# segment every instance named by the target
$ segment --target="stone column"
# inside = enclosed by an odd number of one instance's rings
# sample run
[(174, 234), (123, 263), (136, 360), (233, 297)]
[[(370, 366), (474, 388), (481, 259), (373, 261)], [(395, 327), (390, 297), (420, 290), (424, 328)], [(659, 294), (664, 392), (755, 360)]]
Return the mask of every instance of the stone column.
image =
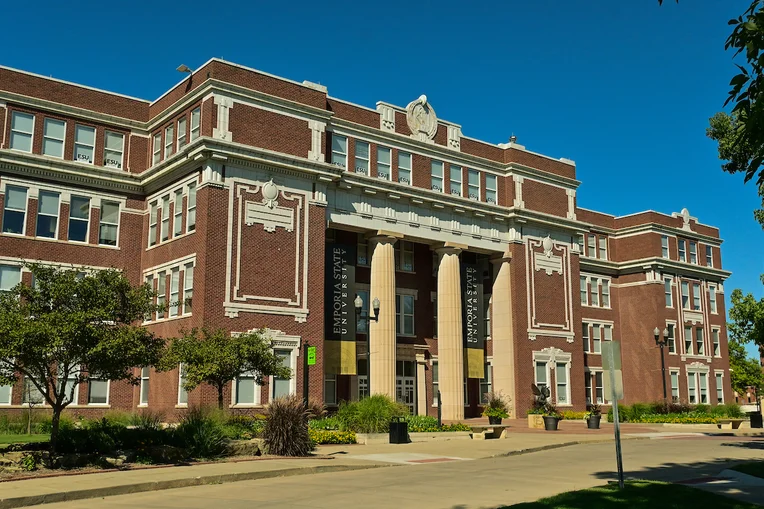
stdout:
[(417, 395), (417, 415), (427, 415), (428, 405), (428, 401), (426, 387), (426, 372), (425, 368), (426, 362), (424, 353), (416, 353), (416, 367)]
[(371, 277), (369, 297), (369, 312), (373, 315), (372, 303), (376, 297), (380, 302), (380, 311), (378, 321), (370, 320), (369, 334), (370, 342), (370, 371), (369, 375), (370, 389), (370, 394), (382, 394), (396, 400), (396, 330), (395, 273), (394, 244), (401, 235), (393, 233), (380, 231), (377, 235), (369, 238), (372, 246), (371, 269)]
[(438, 387), (441, 393), (442, 405), (442, 419), (447, 420), (464, 420), (464, 396), (463, 387), (465, 374), (464, 369), (464, 351), (462, 323), (462, 303), (460, 265), (459, 255), (463, 248), (447, 242), (445, 246), (436, 250), (440, 258), (437, 284), (438, 328)]
[(491, 323), (492, 327), (491, 338), (493, 345), (493, 355), (492, 368), (493, 372), (492, 391), (499, 392), (510, 399), (510, 418), (515, 418), (515, 409), (518, 403), (516, 395), (515, 382), (515, 367), (514, 342), (512, 316), (511, 285), (510, 269), (511, 253), (507, 250), (503, 256), (492, 260), (496, 269), (496, 276), (493, 286)]

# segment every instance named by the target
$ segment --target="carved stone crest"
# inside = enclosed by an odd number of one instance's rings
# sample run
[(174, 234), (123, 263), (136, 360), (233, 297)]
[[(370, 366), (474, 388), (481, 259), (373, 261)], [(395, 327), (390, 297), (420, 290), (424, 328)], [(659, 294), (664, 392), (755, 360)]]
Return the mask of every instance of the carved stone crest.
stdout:
[(431, 106), (427, 101), (427, 97), (422, 94), (419, 98), (408, 104), (406, 114), (407, 123), (414, 137), (422, 141), (432, 140), (436, 133), (438, 125), (436, 114)]
[(272, 209), (278, 205), (277, 199), (279, 191), (272, 179), (265, 183), (262, 188), (263, 202), (268, 208)]

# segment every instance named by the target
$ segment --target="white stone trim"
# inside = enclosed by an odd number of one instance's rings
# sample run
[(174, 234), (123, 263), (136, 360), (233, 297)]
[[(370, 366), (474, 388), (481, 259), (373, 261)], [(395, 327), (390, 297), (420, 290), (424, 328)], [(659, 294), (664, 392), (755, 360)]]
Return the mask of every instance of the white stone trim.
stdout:
[[(571, 372), (572, 358), (572, 354), (554, 347), (548, 347), (538, 351), (533, 351), (532, 355), (534, 379), (534, 383), (536, 383), (536, 362), (546, 362), (547, 378), (547, 385), (550, 389), (550, 395), (558, 406), (568, 407), (573, 405), (571, 394), (572, 381), (570, 376)], [(566, 363), (566, 368), (567, 382), (566, 387), (567, 393), (566, 398), (568, 403), (562, 404), (556, 403), (558, 398), (556, 393), (557, 377), (555, 372), (555, 382), (553, 386), (551, 379), (551, 370), (556, 368), (556, 363)]]
[(525, 208), (525, 206), (522, 195), (522, 185), (524, 180), (523, 176), (513, 174), (512, 177), (514, 184), (514, 199), (513, 206), (517, 208)]
[[(525, 238), (526, 249), (526, 272), (527, 282), (526, 289), (528, 328), (529, 340), (535, 340), (537, 335), (542, 335), (558, 337), (564, 337), (568, 343), (573, 343), (575, 336), (575, 332), (572, 328), (573, 309), (570, 258), (570, 247), (568, 242), (553, 241), (548, 235), (544, 240), (527, 234)], [(564, 323), (542, 323), (537, 320), (536, 312), (535, 281), (537, 275), (542, 267), (538, 266), (535, 255), (537, 247), (550, 247), (549, 256), (557, 257), (563, 279), (564, 305)], [(548, 277), (546, 274), (539, 277)]]
[(230, 109), (233, 108), (234, 102), (231, 98), (217, 94), (213, 94), (214, 103), (217, 107), (217, 126), (213, 128), (213, 138), (226, 140), (227, 139), (232, 139), (232, 134), (229, 129), (229, 117)]

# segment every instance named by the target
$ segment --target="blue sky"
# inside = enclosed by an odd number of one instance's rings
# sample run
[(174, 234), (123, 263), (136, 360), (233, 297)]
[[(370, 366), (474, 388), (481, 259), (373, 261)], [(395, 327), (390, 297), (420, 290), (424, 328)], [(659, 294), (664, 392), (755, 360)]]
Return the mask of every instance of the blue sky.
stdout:
[(751, 214), (759, 203), (755, 188), (720, 170), (715, 144), (704, 136), (708, 118), (722, 108), (734, 68), (724, 43), (729, 31), (727, 20), (742, 13), (750, 0), (682, 0), (659, 7), (656, 0), (555, 0), (475, 2), (475, 7), (451, 0), (435, 2), (228, 2), (220, 4), (190, 0), (183, 2), (133, 2), (130, 11), (105, 9), (103, 2), (78, 1), (76, 9), (64, 2), (46, 0), (5, 5), (8, 41), (23, 41), (18, 50), (4, 52), (1, 64), (147, 99), (155, 99), (183, 77), (174, 70), (181, 62), (194, 69), (214, 56), (300, 81), (307, 79), (327, 86), (331, 96), (373, 107), (378, 100), (404, 105), (424, 92), (440, 117), (461, 124), (465, 135), (500, 144), (513, 133), (530, 150), (577, 161), (580, 206), (620, 215), (650, 209), (668, 213), (686, 208), (702, 222), (719, 226), (723, 235), (723, 266), (734, 273), (725, 286), (727, 299), (734, 287), (761, 297), (764, 292), (758, 276), (764, 272), (764, 233)]

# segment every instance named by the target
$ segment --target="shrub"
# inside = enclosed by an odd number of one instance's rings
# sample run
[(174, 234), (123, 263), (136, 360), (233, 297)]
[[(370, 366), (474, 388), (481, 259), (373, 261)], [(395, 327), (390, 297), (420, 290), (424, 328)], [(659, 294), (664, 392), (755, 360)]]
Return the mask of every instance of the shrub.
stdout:
[(164, 428), (162, 424), (164, 416), (162, 413), (144, 409), (143, 411), (132, 416), (131, 423), (132, 425), (141, 430), (152, 431), (162, 430)]
[(233, 415), (228, 417), (222, 425), (224, 433), (227, 438), (234, 440), (247, 440), (261, 436), (265, 425), (265, 416), (259, 415)]
[(393, 417), (406, 417), (409, 413), (408, 408), (404, 405), (398, 403), (383, 395), (374, 395), (355, 402), (345, 402), (340, 406), (337, 416), (342, 430), (360, 433), (385, 433), (389, 431), (389, 423)]
[(484, 409), (482, 413), (483, 416), (503, 419), (509, 417), (508, 410), (509, 412), (509, 398), (502, 395), (501, 392), (495, 392), (491, 391), (485, 395), (484, 404)]
[(704, 404), (697, 404), (694, 410), (694, 413), (699, 414), (709, 414), (711, 413), (711, 409), (710, 405)]
[(463, 423), (454, 423), (452, 424), (446, 424), (441, 427), (441, 431), (446, 432), (458, 432), (471, 431), (471, 427)]
[[(32, 424), (32, 433), (37, 433), (50, 434), (52, 427), (52, 417), (49, 415), (44, 416), (37, 422)], [(59, 429), (65, 429), (63, 428), (71, 429), (75, 427), (75, 421), (67, 415), (61, 415), (59, 422)], [(23, 433), (26, 433), (26, 423), (24, 422), (24, 429)]]
[(745, 414), (737, 403), (730, 403), (728, 404), (720, 404), (712, 408), (712, 414), (720, 417), (729, 418), (741, 418), (745, 416)]
[(104, 418), (108, 421), (112, 423), (119, 424), (126, 426), (135, 425), (135, 414), (119, 410), (110, 410), (105, 413)]
[(308, 430), (308, 415), (304, 407), (303, 401), (297, 394), (275, 398), (268, 406), (266, 424), (262, 434), (270, 454), (285, 456), (307, 456), (312, 448)]
[(338, 418), (334, 416), (330, 417), (326, 417), (321, 419), (311, 419), (309, 422), (309, 428), (316, 430), (340, 430), (340, 422)]
[(327, 412), (325, 405), (320, 401), (310, 398), (307, 405), (307, 410), (309, 419), (320, 419), (326, 416)]
[(174, 435), (178, 446), (185, 448), (189, 456), (197, 458), (212, 458), (220, 456), (226, 451), (227, 440), (224, 434), (222, 425), (217, 418), (210, 416), (210, 412), (200, 407), (190, 408), (175, 430)]
[(435, 432), (440, 431), (436, 417), (412, 415), (406, 418), (408, 425), (408, 432)]
[(327, 430), (309, 429), (310, 440), (315, 444), (356, 444), (356, 434), (351, 431), (333, 431)]
[(586, 419), (587, 412), (581, 411), (563, 411), (562, 413), (563, 419), (568, 420), (582, 420)]

